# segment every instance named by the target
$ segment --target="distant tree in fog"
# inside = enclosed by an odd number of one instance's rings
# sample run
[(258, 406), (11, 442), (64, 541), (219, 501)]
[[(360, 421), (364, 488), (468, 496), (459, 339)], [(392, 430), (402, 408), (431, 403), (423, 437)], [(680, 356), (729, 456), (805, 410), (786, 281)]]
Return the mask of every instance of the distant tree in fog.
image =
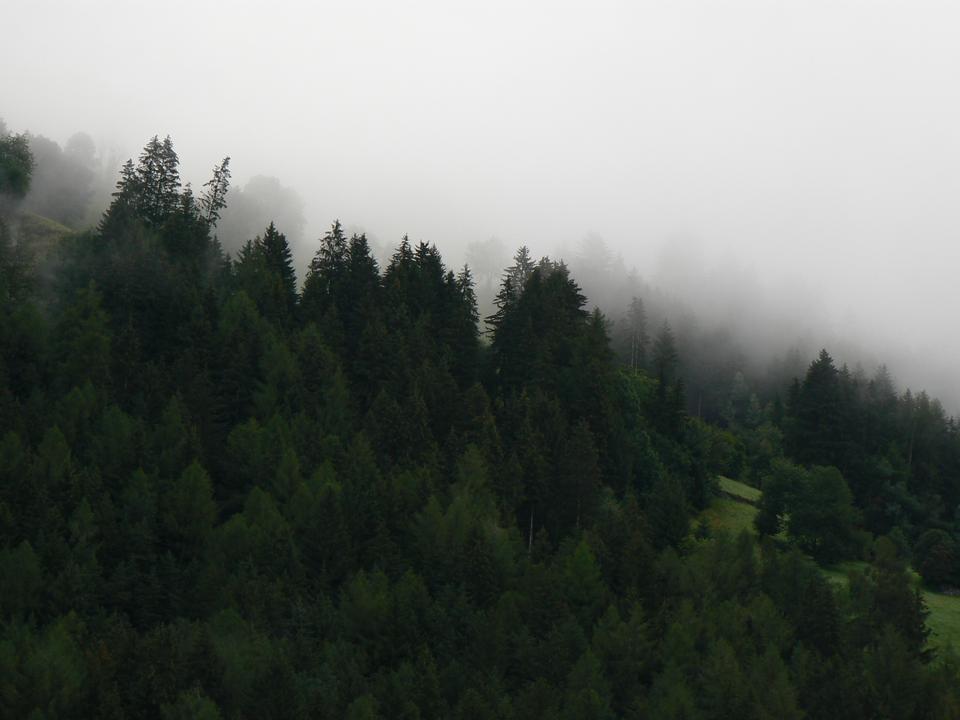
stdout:
[(673, 436), (680, 432), (682, 423), (684, 404), (684, 387), (682, 379), (678, 377), (679, 357), (674, 336), (669, 324), (665, 320), (658, 334), (653, 349), (653, 368), (658, 382), (655, 399), (654, 416), (660, 430), (668, 436)]
[(169, 136), (162, 141), (155, 135), (143, 149), (136, 165), (130, 159), (123, 166), (114, 196), (114, 201), (101, 223), (101, 227), (119, 221), (121, 225), (129, 217), (135, 217), (150, 227), (157, 228), (167, 221), (185, 202), (192, 206), (193, 202), (192, 192), (188, 190), (185, 196), (181, 195), (181, 183), (179, 171), (179, 159)]
[(664, 384), (669, 384), (674, 379), (679, 357), (673, 332), (669, 324), (664, 322), (657, 336), (654, 347), (654, 355), (653, 359), (656, 377)]
[(507, 251), (505, 245), (499, 238), (492, 237), (484, 241), (474, 241), (467, 246), (466, 255), (466, 261), (478, 283), (488, 285), (494, 282), (502, 271), (507, 259)]
[(293, 189), (285, 186), (275, 177), (255, 176), (242, 187), (231, 187), (226, 197), (226, 204), (217, 223), (217, 236), (225, 251), (235, 255), (247, 240), (251, 239), (272, 221), (282, 228), (291, 246), (295, 248), (302, 240), (305, 223), (303, 201)]
[(201, 195), (199, 202), (199, 208), (203, 217), (210, 226), (215, 226), (219, 220), (222, 212), (226, 206), (226, 197), (229, 190), (229, 183), (231, 174), (229, 168), (230, 158), (226, 157), (219, 165), (214, 168), (212, 178), (204, 186), (204, 191)]
[(42, 136), (29, 136), (29, 144), (36, 160), (36, 169), (30, 191), (25, 199), (23, 209), (73, 227), (79, 226), (86, 217), (89, 205), (94, 195), (94, 182), (98, 165), (94, 143), (86, 133), (77, 133), (69, 139), (64, 149), (54, 141)]
[(500, 289), (494, 301), (497, 311), (487, 320), (495, 325), (500, 323), (509, 305), (518, 299), (523, 291), (525, 284), (532, 274), (536, 266), (527, 246), (522, 246), (516, 253), (514, 257), (514, 263), (504, 271)]
[(630, 368), (635, 371), (646, 367), (646, 353), (648, 341), (646, 312), (641, 298), (633, 297), (627, 315), (628, 330), (630, 341)]

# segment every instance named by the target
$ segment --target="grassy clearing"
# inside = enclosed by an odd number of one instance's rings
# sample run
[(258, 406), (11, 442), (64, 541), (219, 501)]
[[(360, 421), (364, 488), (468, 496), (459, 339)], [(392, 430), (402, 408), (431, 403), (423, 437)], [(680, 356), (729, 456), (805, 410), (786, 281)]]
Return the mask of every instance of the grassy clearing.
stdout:
[(700, 513), (698, 521), (703, 523), (713, 532), (721, 531), (736, 535), (743, 531), (754, 533), (754, 521), (757, 511), (756, 505), (761, 495), (760, 491), (736, 480), (719, 476), (718, 482), (722, 495), (713, 499), (709, 507)]
[(855, 570), (862, 572), (867, 568), (867, 563), (863, 561), (848, 561), (825, 567), (820, 567), (821, 572), (827, 579), (836, 584), (845, 587), (848, 582), (848, 573)]
[(755, 532), (753, 523), (757, 510), (753, 505), (723, 497), (714, 499), (710, 506), (700, 513), (699, 519), (713, 532), (722, 531), (735, 535), (745, 530), (751, 533)]
[(73, 230), (50, 219), (29, 212), (18, 217), (14, 224), (14, 232), (18, 242), (25, 242), (37, 259), (43, 259), (50, 256), (64, 238), (72, 234)]
[(758, 503), (763, 493), (758, 489), (735, 480), (721, 476), (718, 478), (719, 488), (723, 493), (740, 498), (749, 503)]
[(952, 645), (955, 649), (960, 650), (960, 597), (946, 595), (927, 591), (923, 592), (930, 613), (926, 621), (931, 633), (929, 640), (932, 647), (937, 648), (944, 648), (948, 645)]

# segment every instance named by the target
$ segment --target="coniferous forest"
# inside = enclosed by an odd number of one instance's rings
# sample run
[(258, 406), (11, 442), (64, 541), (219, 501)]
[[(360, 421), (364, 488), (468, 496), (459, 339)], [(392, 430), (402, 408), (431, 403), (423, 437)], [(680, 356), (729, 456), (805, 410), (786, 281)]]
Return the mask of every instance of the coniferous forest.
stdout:
[[(960, 658), (929, 632), (923, 590), (960, 586), (960, 429), (934, 398), (898, 389), (883, 368), (873, 378), (836, 364), (826, 349), (783, 386), (708, 387), (725, 399), (711, 412), (691, 414), (678, 342), (669, 325), (648, 329), (642, 298), (594, 311), (567, 265), (520, 250), (502, 276), (492, 315), (481, 318), (470, 268), (448, 268), (435, 245), (401, 239), (387, 263), (378, 263), (364, 234), (349, 236), (338, 221), (319, 241), (303, 282), (298, 281), (283, 227), (271, 224), (231, 257), (217, 241), (217, 222), (228, 201), (229, 159), (199, 191), (182, 182), (173, 143), (155, 137), (121, 172), (110, 206), (93, 230), (71, 233), (40, 254), (17, 231), (17, 199), (27, 193), (36, 165), (23, 135), (0, 137), (0, 696), (3, 718), (571, 718), (750, 718), (960, 718)], [(753, 529), (734, 534), (711, 527), (700, 514), (724, 493), (721, 477), (761, 490)], [(821, 569), (856, 560), (843, 583)]]

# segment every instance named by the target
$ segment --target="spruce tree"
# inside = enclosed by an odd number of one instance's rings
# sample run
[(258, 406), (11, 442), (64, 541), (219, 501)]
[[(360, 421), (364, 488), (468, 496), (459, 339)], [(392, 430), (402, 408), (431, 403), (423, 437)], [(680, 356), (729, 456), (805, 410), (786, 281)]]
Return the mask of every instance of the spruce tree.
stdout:
[(627, 315), (630, 344), (629, 367), (635, 372), (646, 367), (646, 358), (648, 339), (646, 326), (647, 322), (646, 313), (642, 299), (635, 296), (631, 302)]
[(336, 303), (336, 299), (347, 270), (348, 260), (348, 243), (341, 224), (338, 219), (320, 241), (320, 246), (310, 263), (304, 286), (303, 299), (304, 312), (308, 318), (317, 321)]
[(494, 301), (498, 311), (486, 320), (495, 327), (502, 323), (506, 312), (511, 304), (518, 300), (527, 282), (536, 266), (531, 256), (528, 246), (521, 246), (513, 257), (514, 264), (505, 270), (501, 281), (501, 285)]
[(293, 266), (292, 255), (285, 235), (279, 232), (272, 221), (260, 240), (259, 245), (267, 271), (279, 279), (279, 291), (280, 295), (277, 299), (281, 306), (287, 318), (291, 318), (295, 310), (298, 297), (295, 271)]

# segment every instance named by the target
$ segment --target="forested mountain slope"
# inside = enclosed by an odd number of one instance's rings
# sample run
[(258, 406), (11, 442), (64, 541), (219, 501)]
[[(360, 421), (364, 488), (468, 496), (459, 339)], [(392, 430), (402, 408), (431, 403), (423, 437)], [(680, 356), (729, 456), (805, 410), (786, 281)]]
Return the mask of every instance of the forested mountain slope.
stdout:
[[(785, 403), (734, 408), (724, 429), (689, 416), (670, 329), (661, 331), (647, 359), (618, 363), (604, 316), (586, 311), (582, 293), (564, 263), (520, 255), (503, 279), (489, 340), (481, 340), (471, 272), (448, 270), (435, 246), (402, 240), (386, 267), (378, 267), (363, 235), (347, 237), (338, 222), (320, 241), (302, 287), (296, 280), (283, 230), (270, 224), (233, 259), (223, 255), (215, 236), (230, 174), (225, 161), (199, 194), (182, 185), (172, 142), (156, 138), (124, 169), (112, 204), (97, 229), (63, 241), (55, 267), (37, 273), (0, 225), (0, 715), (5, 717), (320, 718), (919, 718), (960, 716), (960, 664), (951, 652), (928, 653), (923, 600), (906, 575), (904, 555), (920, 529), (941, 529), (946, 553), (954, 531), (956, 426), (936, 415), (911, 415), (913, 445), (883, 451), (900, 426), (850, 438), (855, 422), (832, 414), (849, 386), (822, 356)], [(763, 486), (764, 533), (786, 535), (791, 548), (749, 536), (691, 532), (690, 518), (714, 497), (720, 472)], [(838, 592), (805, 553), (820, 557), (870, 556), (873, 564), (849, 592)], [(905, 521), (874, 513), (874, 499), (901, 489)], [(883, 486), (862, 466), (878, 456), (891, 466)]]

